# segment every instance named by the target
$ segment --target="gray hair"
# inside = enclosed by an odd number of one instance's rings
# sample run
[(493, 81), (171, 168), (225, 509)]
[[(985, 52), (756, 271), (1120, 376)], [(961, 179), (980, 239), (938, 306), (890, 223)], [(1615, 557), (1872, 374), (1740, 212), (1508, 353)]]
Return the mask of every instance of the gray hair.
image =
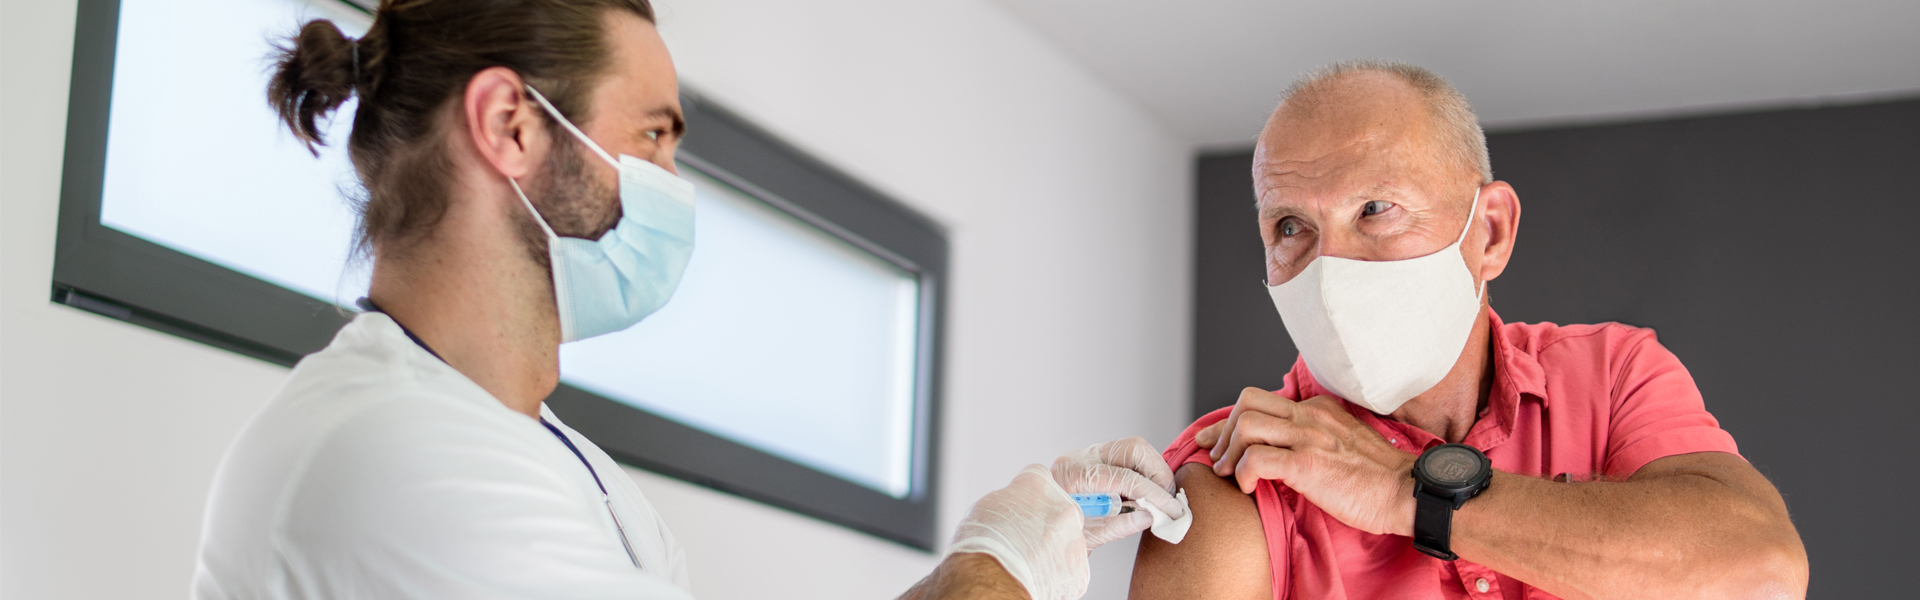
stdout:
[(1361, 59), (1341, 61), (1318, 67), (1299, 77), (1282, 92), (1279, 100), (1282, 105), (1298, 93), (1345, 74), (1370, 71), (1391, 74), (1414, 88), (1423, 98), (1443, 137), (1442, 154), (1460, 165), (1478, 172), (1482, 184), (1493, 182), (1493, 178), (1485, 135), (1465, 96), (1440, 76), (1420, 66), (1394, 60)]

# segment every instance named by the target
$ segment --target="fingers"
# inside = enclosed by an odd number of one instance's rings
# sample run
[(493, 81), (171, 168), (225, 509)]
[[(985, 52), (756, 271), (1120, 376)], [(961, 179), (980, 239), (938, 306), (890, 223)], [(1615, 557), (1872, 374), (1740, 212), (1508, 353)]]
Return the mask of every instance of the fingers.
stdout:
[(1010, 484), (1023, 484), (1031, 486), (1043, 486), (1044, 484), (1034, 480), (1036, 477), (1049, 481), (1053, 479), (1051, 472), (1043, 466), (1038, 464), (1029, 464), (1020, 471)]
[(1121, 495), (1124, 499), (1147, 502), (1177, 518), (1184, 515), (1185, 511), (1176, 498), (1157, 483), (1132, 470), (1110, 465), (1091, 465), (1082, 467), (1066, 484), (1068, 493), (1094, 493), (1109, 492)]
[[(1251, 394), (1255, 393), (1258, 389), (1249, 387), (1244, 389), (1226, 418), (1210, 427), (1215, 430), (1214, 438), (1217, 445), (1220, 440), (1229, 439), (1241, 414), (1246, 408), (1244, 400)], [(1210, 457), (1217, 461), (1221, 449), (1216, 445), (1210, 453)]]
[(1210, 457), (1218, 463), (1222, 458), (1225, 448), (1220, 444), (1220, 440), (1231, 440), (1235, 431), (1248, 412), (1258, 412), (1282, 418), (1292, 418), (1295, 402), (1258, 388), (1249, 387), (1244, 389), (1229, 416), (1219, 426)]
[(1053, 473), (1047, 467), (1037, 464), (1030, 464), (1023, 469), (1005, 489), (1026, 489), (1025, 493), (1047, 498), (1056, 502), (1062, 502), (1073, 504), (1073, 500), (1064, 489), (1056, 480)]
[(1164, 490), (1171, 492), (1174, 488), (1174, 475), (1158, 449), (1141, 437), (1135, 436), (1100, 445), (1099, 456), (1107, 464), (1131, 470), (1143, 476)]
[(1147, 530), (1152, 526), (1153, 518), (1151, 514), (1144, 511), (1137, 511), (1104, 518), (1105, 524), (1117, 530), (1127, 531), (1119, 537)]
[(1243, 493), (1252, 493), (1260, 481), (1264, 479), (1278, 480), (1284, 482), (1292, 477), (1296, 464), (1296, 459), (1299, 455), (1291, 449), (1263, 445), (1249, 448), (1236, 465), (1234, 476), (1239, 487)]
[(1055, 480), (1070, 493), (1115, 493), (1126, 499), (1149, 504), (1177, 518), (1186, 515), (1186, 510), (1173, 495), (1174, 479), (1172, 471), (1156, 448), (1141, 437), (1131, 437), (1091, 446), (1062, 456), (1055, 461), (1052, 471)]
[(1296, 404), (1320, 409), (1328, 411), (1332, 414), (1346, 414), (1340, 400), (1334, 396), (1326, 395), (1318, 395)]
[(1250, 412), (1241, 418), (1241, 423), (1228, 442), (1216, 449), (1223, 452), (1216, 460), (1214, 467), (1216, 474), (1224, 477), (1235, 473), (1244, 453), (1253, 447), (1266, 446), (1288, 448), (1310, 441), (1312, 433), (1295, 421), (1260, 412)]
[(1226, 420), (1216, 422), (1196, 432), (1195, 439), (1196, 444), (1201, 447), (1210, 449), (1215, 447), (1218, 442), (1221, 430), (1225, 427)]
[(1091, 550), (1099, 546), (1149, 529), (1153, 522), (1151, 514), (1141, 511), (1107, 517), (1086, 519), (1084, 530), (1087, 548)]
[(1186, 516), (1186, 509), (1173, 494), (1154, 482), (1127, 470), (1123, 475), (1124, 479), (1117, 488), (1124, 498), (1141, 503), (1150, 503), (1175, 519)]

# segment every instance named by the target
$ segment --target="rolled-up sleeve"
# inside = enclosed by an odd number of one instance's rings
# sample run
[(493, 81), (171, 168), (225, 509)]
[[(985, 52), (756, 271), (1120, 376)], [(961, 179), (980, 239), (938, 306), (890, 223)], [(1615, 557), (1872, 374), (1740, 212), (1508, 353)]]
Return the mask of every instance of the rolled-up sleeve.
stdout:
[(1735, 441), (1706, 410), (1702, 396), (1693, 378), (1675, 355), (1659, 343), (1651, 330), (1640, 329), (1626, 339), (1613, 367), (1614, 380), (1604, 471), (1608, 478), (1619, 480), (1629, 478), (1648, 463), (1668, 456), (1713, 451), (1739, 455)]
[[(1284, 597), (1285, 590), (1289, 590), (1293, 572), (1291, 560), (1297, 540), (1294, 534), (1294, 511), (1282, 498), (1283, 485), (1274, 480), (1263, 480), (1257, 485), (1253, 495), (1268, 553), (1272, 589), (1277, 591), (1276, 598)], [(1201, 417), (1180, 434), (1167, 448), (1163, 456), (1170, 468), (1176, 471), (1187, 464), (1201, 464), (1210, 468), (1214, 463), (1210, 455), (1210, 449), (1199, 446), (1194, 439), (1199, 431), (1230, 416), (1233, 407), (1229, 406), (1209, 413)], [(1289, 376), (1285, 387), (1276, 393), (1290, 399), (1298, 398), (1293, 376)]]

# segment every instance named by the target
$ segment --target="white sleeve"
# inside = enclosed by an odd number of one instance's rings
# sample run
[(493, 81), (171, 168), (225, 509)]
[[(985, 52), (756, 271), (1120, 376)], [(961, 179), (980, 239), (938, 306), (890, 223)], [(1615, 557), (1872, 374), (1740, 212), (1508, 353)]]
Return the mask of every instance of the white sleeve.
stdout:
[(358, 415), (328, 436), (299, 478), (273, 536), (288, 580), (281, 584), (296, 598), (616, 599), (688, 599), (687, 594), (670, 583), (637, 570), (592, 510), (600, 505), (579, 498), (575, 486), (538, 459), (541, 452), (519, 437), (500, 435), (500, 424), (486, 419), (449, 419), (445, 410), (427, 410), (421, 403), (395, 402)]

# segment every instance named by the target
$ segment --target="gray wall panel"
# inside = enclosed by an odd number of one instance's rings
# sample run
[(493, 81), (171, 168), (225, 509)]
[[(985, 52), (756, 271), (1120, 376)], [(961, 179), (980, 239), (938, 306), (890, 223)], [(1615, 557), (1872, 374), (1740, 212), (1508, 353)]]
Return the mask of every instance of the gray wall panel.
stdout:
[(1242, 152), (1202, 156), (1196, 166), (1196, 239), (1194, 340), (1193, 417), (1234, 403), (1240, 391), (1247, 386), (1277, 389), (1297, 355), (1264, 288), (1264, 258), (1255, 213), (1250, 171), (1251, 153)]

